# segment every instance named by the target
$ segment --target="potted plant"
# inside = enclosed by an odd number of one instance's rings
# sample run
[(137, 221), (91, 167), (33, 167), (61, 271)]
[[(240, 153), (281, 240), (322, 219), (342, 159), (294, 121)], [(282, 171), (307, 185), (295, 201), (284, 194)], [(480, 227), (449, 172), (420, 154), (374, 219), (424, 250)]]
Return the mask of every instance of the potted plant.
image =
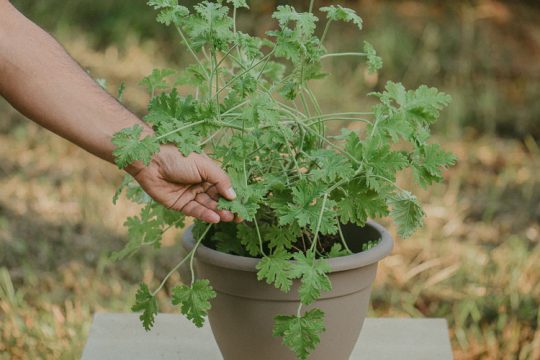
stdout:
[[(141, 283), (133, 310), (140, 312), (143, 325), (149, 331), (159, 310), (155, 295), (184, 262), (190, 266), (191, 279), (171, 289), (173, 303), (197, 326), (202, 326), (207, 312), (218, 343), (225, 359), (307, 359), (348, 359), (357, 339), (367, 310), (371, 286), (379, 261), (391, 251), (392, 239), (384, 228), (368, 219), (391, 215), (402, 237), (410, 236), (423, 222), (424, 212), (413, 194), (395, 184), (398, 173), (410, 168), (419, 186), (424, 187), (441, 180), (443, 169), (454, 163), (455, 157), (436, 144), (429, 144), (430, 126), (450, 100), (449, 96), (433, 88), (422, 86), (415, 90), (406, 90), (400, 83), (388, 82), (383, 91), (369, 94), (379, 100), (370, 111), (331, 113), (322, 112), (309, 82), (325, 77), (321, 63), (332, 57), (353, 56), (366, 61), (368, 71), (376, 71), (383, 65), (371, 44), (365, 42), (361, 52), (328, 53), (324, 45), (331, 24), (338, 21), (348, 22), (361, 29), (363, 20), (352, 10), (338, 5), (319, 8), (322, 20), (313, 13), (314, 0), (305, 13), (288, 5), (278, 6), (273, 14), (277, 27), (263, 39), (244, 33), (235, 28), (238, 8), (249, 8), (244, 0), (202, 1), (189, 10), (174, 0), (152, 0), (148, 3), (158, 11), (157, 20), (176, 29), (194, 62), (179, 72), (167, 69), (155, 70), (142, 81), (152, 95), (145, 120), (156, 132), (141, 139), (141, 126), (122, 130), (114, 136), (116, 162), (121, 169), (136, 160), (148, 162), (162, 143), (175, 144), (184, 155), (204, 150), (229, 173), (238, 195), (235, 201), (219, 200), (220, 208), (232, 211), (245, 220), (241, 223), (208, 224), (198, 221), (185, 231), (183, 244), (188, 253), (154, 291)], [(130, 240), (124, 249), (114, 254), (115, 260), (128, 256), (143, 246), (159, 247), (162, 233), (171, 227), (184, 227), (184, 215), (166, 209), (153, 200), (128, 175), (117, 192), (114, 201), (126, 187), (128, 198), (143, 205), (140, 215), (127, 219)], [(358, 121), (365, 125), (357, 132), (345, 129), (335, 137), (326, 130), (327, 121)], [(189, 85), (193, 95), (181, 95), (177, 85)]]

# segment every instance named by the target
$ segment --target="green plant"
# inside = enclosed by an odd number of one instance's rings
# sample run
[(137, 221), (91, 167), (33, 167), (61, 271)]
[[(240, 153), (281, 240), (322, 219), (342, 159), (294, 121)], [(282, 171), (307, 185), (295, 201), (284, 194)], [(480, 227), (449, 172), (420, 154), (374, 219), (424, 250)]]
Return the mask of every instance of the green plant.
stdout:
[[(197, 245), (177, 265), (152, 293), (144, 283), (139, 289), (133, 311), (142, 311), (141, 319), (146, 330), (151, 327), (158, 310), (155, 296), (169, 278), (184, 262), (189, 261), (192, 274), (191, 284), (175, 286), (172, 291), (173, 304), (180, 305), (180, 311), (200, 327), (215, 293), (207, 280), (195, 280), (193, 273), (194, 251), (201, 242), (222, 252), (260, 258), (257, 277), (283, 291), (289, 291), (294, 280), (300, 280), (298, 314), (277, 316), (274, 333), (303, 360), (314, 349), (324, 328), (324, 314), (319, 308), (302, 313), (302, 306), (315, 302), (322, 292), (331, 290), (327, 258), (350, 254), (339, 224), (351, 222), (363, 227), (368, 218), (390, 215), (397, 224), (400, 235), (408, 236), (421, 225), (424, 214), (414, 195), (396, 185), (396, 175), (409, 167), (423, 188), (442, 179), (442, 169), (454, 163), (455, 157), (436, 144), (429, 144), (430, 126), (450, 100), (449, 96), (433, 88), (422, 86), (415, 90), (407, 90), (399, 83), (388, 82), (383, 92), (370, 94), (381, 101), (368, 112), (323, 113), (308, 82), (325, 77), (321, 63), (326, 58), (340, 56), (357, 56), (366, 59), (368, 71), (376, 71), (383, 65), (371, 44), (365, 42), (363, 52), (327, 53), (323, 42), (333, 21), (351, 22), (361, 30), (363, 20), (352, 10), (337, 5), (318, 9), (327, 17), (320, 37), (316, 35), (318, 19), (314, 14), (312, 0), (308, 12), (297, 12), (291, 5), (279, 6), (273, 15), (279, 27), (262, 40), (236, 30), (236, 13), (238, 8), (247, 6), (244, 0), (230, 0), (232, 11), (224, 3), (203, 1), (190, 10), (173, 0), (152, 0), (148, 3), (158, 11), (158, 22), (175, 27), (195, 62), (179, 72), (168, 69), (156, 70), (142, 81), (152, 96), (145, 119), (153, 128), (156, 135), (141, 138), (141, 126), (121, 130), (113, 139), (117, 164), (121, 169), (137, 159), (148, 163), (161, 143), (174, 143), (184, 155), (205, 150), (229, 173), (238, 195), (235, 201), (219, 200), (220, 207), (232, 211), (246, 220), (240, 224), (225, 223), (214, 225), (196, 222), (194, 229)], [(162, 233), (170, 228), (184, 226), (182, 214), (167, 210), (148, 196), (127, 176), (114, 197), (114, 201), (126, 187), (128, 198), (144, 205), (140, 215), (126, 219), (130, 240), (124, 249), (114, 254), (114, 259), (130, 255), (142, 246), (159, 247)], [(327, 135), (326, 123), (333, 120), (358, 121), (366, 124), (359, 133), (344, 129), (339, 136)], [(190, 85), (195, 95), (181, 96), (175, 86)], [(365, 251), (377, 244), (364, 244)]]

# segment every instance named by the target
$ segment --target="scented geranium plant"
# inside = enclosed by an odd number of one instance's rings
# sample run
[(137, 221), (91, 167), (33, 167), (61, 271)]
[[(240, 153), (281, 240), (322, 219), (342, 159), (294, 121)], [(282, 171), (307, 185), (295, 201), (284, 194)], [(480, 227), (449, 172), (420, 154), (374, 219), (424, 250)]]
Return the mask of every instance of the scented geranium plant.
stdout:
[[(289, 291), (294, 281), (299, 281), (299, 308), (297, 314), (276, 314), (274, 333), (303, 360), (315, 348), (324, 329), (324, 314), (319, 308), (302, 312), (302, 306), (314, 303), (322, 292), (330, 290), (332, 286), (327, 275), (330, 269), (326, 259), (351, 254), (341, 230), (341, 224), (353, 223), (362, 227), (369, 218), (391, 216), (403, 238), (411, 235), (423, 222), (424, 213), (415, 196), (396, 184), (398, 173), (411, 169), (417, 183), (423, 188), (442, 180), (442, 171), (456, 160), (437, 144), (429, 143), (430, 127), (450, 100), (449, 96), (433, 88), (422, 86), (415, 90), (407, 90), (400, 83), (388, 82), (382, 92), (367, 94), (379, 100), (372, 108), (361, 112), (323, 112), (310, 86), (311, 82), (325, 77), (323, 62), (338, 55), (357, 57), (373, 73), (383, 65), (371, 44), (365, 41), (359, 52), (329, 53), (324, 43), (333, 23), (341, 21), (362, 29), (362, 20), (353, 10), (336, 5), (318, 8), (321, 19), (314, 14), (314, 0), (305, 13), (288, 5), (278, 6), (272, 16), (277, 27), (261, 38), (242, 32), (236, 26), (237, 9), (249, 7), (245, 0), (203, 1), (189, 9), (172, 0), (152, 0), (147, 3), (157, 11), (157, 21), (175, 28), (193, 63), (179, 70), (156, 69), (142, 81), (151, 96), (145, 121), (154, 129), (154, 135), (142, 137), (140, 126), (124, 129), (114, 136), (116, 164), (122, 169), (138, 159), (147, 165), (161, 144), (175, 144), (183, 155), (204, 152), (220, 163), (230, 176), (238, 196), (234, 201), (219, 200), (220, 208), (232, 211), (245, 220), (241, 223), (207, 224), (196, 220), (193, 232), (197, 243), (154, 291), (141, 283), (133, 310), (142, 312), (141, 319), (146, 330), (151, 328), (158, 310), (156, 296), (171, 275), (185, 262), (190, 263), (192, 282), (172, 287), (172, 303), (197, 326), (201, 326), (216, 294), (207, 280), (194, 278), (193, 269), (195, 251), (199, 243), (229, 254), (259, 258), (257, 278), (285, 292)], [(129, 240), (125, 248), (112, 256), (119, 260), (146, 246), (159, 248), (163, 233), (169, 229), (184, 227), (184, 215), (163, 207), (151, 198), (128, 175), (115, 195), (114, 202), (125, 188), (128, 199), (143, 205), (140, 215), (128, 218)], [(359, 131), (345, 129), (335, 137), (326, 130), (328, 121), (363, 122)], [(187, 95), (178, 90), (179, 86), (190, 89)]]

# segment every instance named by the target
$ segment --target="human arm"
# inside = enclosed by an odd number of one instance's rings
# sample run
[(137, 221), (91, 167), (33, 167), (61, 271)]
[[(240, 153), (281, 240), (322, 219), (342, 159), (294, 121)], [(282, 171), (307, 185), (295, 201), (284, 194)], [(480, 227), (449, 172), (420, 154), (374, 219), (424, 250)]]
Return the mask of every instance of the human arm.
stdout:
[[(143, 127), (143, 136), (152, 134), (152, 129), (129, 111), (94, 82), (52, 37), (17, 11), (7, 0), (0, 0), (0, 94), (22, 113), (37, 123), (99, 157), (110, 162), (114, 162), (113, 154), (114, 146), (111, 141), (113, 134), (124, 128), (131, 127), (138, 124)], [(217, 210), (217, 202), (219, 195), (231, 200), (235, 197), (229, 178), (214, 162), (204, 155), (193, 154), (185, 158), (173, 145), (162, 145), (160, 151), (146, 168), (141, 162), (133, 162), (126, 169), (154, 199), (168, 207), (209, 222), (230, 221), (235, 217), (230, 212)]]

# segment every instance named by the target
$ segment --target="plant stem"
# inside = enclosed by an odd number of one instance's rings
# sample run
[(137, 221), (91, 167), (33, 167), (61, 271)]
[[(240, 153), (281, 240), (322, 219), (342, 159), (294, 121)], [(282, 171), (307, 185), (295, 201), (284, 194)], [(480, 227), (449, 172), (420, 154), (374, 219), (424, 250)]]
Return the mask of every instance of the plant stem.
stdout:
[(236, 36), (236, 14), (237, 10), (236, 7), (233, 7), (233, 32)]
[(222, 113), (222, 115), (226, 115), (240, 107), (248, 103), (250, 101), (246, 100), (232, 107), (226, 111)]
[(176, 28), (181, 37), (189, 51), (198, 64), (204, 71), (207, 77), (209, 76), (209, 75), (206, 68), (203, 65), (191, 46), (180, 27), (181, 26), (176, 25)]
[(220, 106), (219, 100), (219, 96), (217, 92), (219, 87), (219, 66), (217, 63), (216, 58), (216, 54), (215, 49), (212, 49), (212, 61), (214, 69), (213, 71), (215, 74), (215, 83), (216, 93), (215, 97), (216, 107), (218, 117), (218, 121), (221, 121)]
[(321, 138), (321, 140), (348, 157), (353, 161), (358, 164), (362, 163), (349, 153), (340, 147), (334, 144), (324, 137), (320, 135), (317, 131), (315, 131), (308, 126), (302, 123), (301, 121), (295, 120), (296, 123), (308, 131), (311, 132), (317, 136)]
[(321, 47), (325, 39), (331, 23), (332, 23), (332, 20), (328, 20), (326, 24), (322, 35), (320, 39), (320, 45)]
[(313, 121), (313, 122), (307, 124), (307, 126), (310, 126), (315, 125), (322, 122), (329, 121), (346, 121), (361, 122), (369, 124), (373, 124), (370, 120), (361, 118), (347, 117), (338, 117), (334, 118), (323, 118), (317, 121)]
[(203, 123), (207, 121), (205, 120), (199, 120), (199, 121), (182, 126), (181, 127), (156, 137), (156, 140), (159, 140), (177, 132), (181, 131), (186, 129)]
[(345, 239), (341, 228), (341, 225), (338, 220), (338, 230), (340, 237), (342, 243), (345, 248), (348, 252), (350, 254), (352, 254), (352, 252), (348, 246)]
[(215, 132), (211, 135), (205, 140), (200, 143), (199, 144), (200, 147), (204, 146), (206, 144), (214, 138), (219, 132), (219, 130)]
[(356, 52), (344, 52), (342, 53), (332, 53), (326, 54), (321, 56), (320, 59), (332, 57), (352, 56), (364, 56), (368, 55), (366, 53)]
[(316, 246), (318, 239), (319, 231), (322, 220), (322, 219), (324, 212), (326, 203), (328, 196), (328, 192), (325, 192), (323, 197), (321, 209), (316, 227), (313, 241), (310, 248), (313, 251), (316, 247)]
[(257, 62), (244, 71), (237, 75), (236, 75), (230, 80), (220, 89), (216, 92), (216, 96), (223, 91), (229, 88), (231, 84), (237, 80), (239, 78), (263, 62), (268, 58), (274, 53), (275, 49), (273, 49), (270, 52)]
[(314, 0), (311, 0), (310, 3), (309, 8), (309, 12), (311, 13), (313, 12)]
[(259, 228), (258, 223), (255, 215), (254, 218), (254, 222), (258, 238), (259, 241), (260, 251), (263, 256), (267, 256), (266, 255), (263, 248), (263, 243), (261, 234)]
[(282, 134), (285, 141), (286, 146), (289, 152), (289, 154), (292, 159), (297, 171), (300, 172), (300, 167), (296, 159), (296, 153), (295, 155), (288, 141), (287, 140), (286, 136), (281, 127), (279, 127), (279, 129)]
[(193, 266), (194, 259), (196, 250), (209, 230), (211, 228), (212, 224), (208, 224), (208, 225), (203, 233), (198, 240), (191, 252), (190, 257), (190, 262), (191, 280), (191, 284), (192, 286), (195, 280), (195, 274)]
[[(190, 257), (190, 269), (192, 269), (192, 259), (194, 258), (194, 255), (198, 247), (210, 229), (213, 224), (208, 224), (205, 230), (199, 238), (194, 246), (190, 252), (171, 270), (162, 281), (157, 289), (152, 292), (152, 296), (155, 296), (163, 287), (172, 274), (177, 271), (184, 262)], [(194, 274), (193, 269), (192, 272), (192, 284), (194, 280)]]
[(218, 67), (229, 57), (231, 51), (237, 47), (237, 44), (234, 44), (223, 56), (217, 64), (217, 68)]
[(315, 118), (324, 117), (331, 117), (348, 116), (352, 116), (359, 115), (357, 116), (364, 115), (372, 115), (375, 113), (371, 112), (339, 112), (337, 113), (330, 113), (322, 114), (322, 115), (311, 118), (307, 118), (306, 120), (315, 119)]
[[(311, 90), (308, 88), (307, 84), (303, 86), (303, 90), (307, 93), (317, 114), (317, 116), (321, 116), (322, 112), (318, 102)], [(318, 128), (319, 133), (324, 137), (325, 137), (325, 127), (323, 123), (319, 122), (317, 122)]]

